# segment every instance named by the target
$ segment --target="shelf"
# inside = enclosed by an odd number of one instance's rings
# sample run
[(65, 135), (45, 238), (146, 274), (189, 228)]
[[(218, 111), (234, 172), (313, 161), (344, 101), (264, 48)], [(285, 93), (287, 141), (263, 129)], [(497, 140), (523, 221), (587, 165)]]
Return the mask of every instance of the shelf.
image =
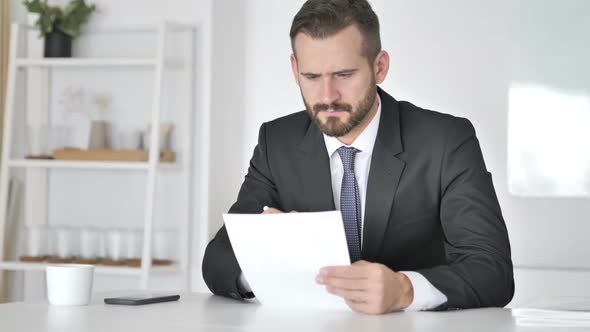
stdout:
[[(176, 32), (181, 31), (190, 31), (194, 29), (194, 26), (186, 23), (171, 21), (166, 21), (161, 24), (131, 24), (127, 23), (123, 24), (109, 24), (108, 26), (92, 25), (87, 25), (82, 27), (80, 31), (84, 34), (103, 33), (157, 33), (161, 26), (165, 26), (168, 31)], [(19, 25), (22, 29), (30, 31), (37, 32), (39, 28), (33, 24), (19, 23)]]
[[(47, 263), (22, 262), (12, 261), (7, 261), (3, 262), (0, 262), (0, 270), (27, 271), (34, 271), (41, 272), (46, 270)], [(141, 275), (141, 269), (137, 267), (117, 266), (107, 266), (97, 265), (95, 269), (96, 274), (119, 275), (128, 275), (137, 276)], [(168, 266), (152, 266), (150, 270), (155, 273), (172, 273), (180, 271), (177, 265), (170, 265)]]
[[(36, 168), (59, 169), (79, 169), (102, 170), (148, 170), (150, 166), (148, 162), (99, 161), (79, 161), (57, 160), (52, 160), (14, 159), (8, 161), (8, 167), (15, 168)], [(157, 164), (157, 168), (163, 170), (179, 170), (181, 166), (178, 162), (161, 162)]]
[[(56, 169), (71, 169), (94, 170), (132, 170), (145, 171), (149, 170), (150, 166), (148, 162), (99, 161), (78, 161), (56, 160), (39, 160), (20, 159), (16, 160), (8, 160), (8, 167), (15, 168), (33, 168)], [(157, 169), (165, 171), (179, 171), (183, 167), (177, 162), (161, 162), (156, 165)]]
[(26, 58), (18, 58), (14, 61), (17, 67), (99, 67), (110, 66), (137, 67), (156, 66), (157, 62), (155, 58), (38, 58), (34, 59)]
[(124, 162), (102, 161), (76, 161), (54, 160), (37, 160), (22, 159), (18, 160), (8, 160), (8, 167), (33, 168), (50, 168), (73, 169), (82, 169), (123, 170), (148, 170), (149, 166), (148, 162)]

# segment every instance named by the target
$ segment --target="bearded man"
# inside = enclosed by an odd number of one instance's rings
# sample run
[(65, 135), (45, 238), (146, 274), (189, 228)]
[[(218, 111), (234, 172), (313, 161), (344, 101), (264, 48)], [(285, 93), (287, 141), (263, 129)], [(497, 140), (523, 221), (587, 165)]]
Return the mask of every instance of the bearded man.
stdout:
[[(341, 210), (351, 262), (349, 266), (327, 266), (318, 271), (316, 282), (325, 286), (326, 291), (340, 297), (355, 311), (371, 314), (380, 314), (403, 310), (439, 310), (507, 305), (514, 293), (513, 269), (508, 235), (492, 182), (491, 174), (487, 171), (474, 128), (468, 120), (420, 108), (408, 102), (398, 101), (377, 86), (386, 79), (390, 58), (381, 47), (378, 18), (366, 0), (308, 0), (294, 18), (290, 33), (293, 54), (290, 60), (293, 74), (302, 95), (306, 110), (264, 123), (260, 129), (258, 142), (236, 202), (230, 209), (229, 213), (272, 213)], [(240, 299), (256, 296), (250, 290), (233, 252), (225, 227), (222, 227), (207, 247), (203, 262), (203, 275), (206, 283), (214, 294)], [(289, 294), (289, 283), (285, 279), (285, 293)]]

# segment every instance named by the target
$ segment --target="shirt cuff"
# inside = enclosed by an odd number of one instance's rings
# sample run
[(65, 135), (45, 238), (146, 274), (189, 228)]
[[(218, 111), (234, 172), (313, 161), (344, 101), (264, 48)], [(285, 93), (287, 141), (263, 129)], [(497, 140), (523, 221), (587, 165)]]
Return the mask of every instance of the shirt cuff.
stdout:
[(413, 287), (413, 294), (414, 294), (412, 303), (403, 310), (405, 311), (417, 311), (433, 309), (448, 301), (447, 297), (435, 287), (420, 273), (412, 271), (400, 271), (408, 277)]

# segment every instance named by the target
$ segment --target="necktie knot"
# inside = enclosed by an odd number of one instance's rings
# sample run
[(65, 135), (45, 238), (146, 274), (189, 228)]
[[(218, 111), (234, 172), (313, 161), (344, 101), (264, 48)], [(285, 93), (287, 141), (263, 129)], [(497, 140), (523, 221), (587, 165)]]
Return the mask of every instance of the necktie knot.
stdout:
[(349, 147), (343, 146), (337, 150), (341, 158), (345, 172), (352, 171), (354, 172), (354, 166), (355, 156), (358, 151), (359, 153), (359, 150), (353, 147)]

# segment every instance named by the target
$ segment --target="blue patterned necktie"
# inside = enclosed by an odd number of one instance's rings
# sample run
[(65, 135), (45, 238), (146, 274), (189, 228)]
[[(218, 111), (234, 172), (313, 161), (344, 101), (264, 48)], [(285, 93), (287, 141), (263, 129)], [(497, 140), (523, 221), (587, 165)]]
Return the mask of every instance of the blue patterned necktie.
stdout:
[(361, 212), (360, 195), (354, 171), (355, 154), (360, 151), (352, 147), (348, 147), (342, 146), (337, 150), (343, 163), (344, 173), (342, 181), (340, 201), (340, 208), (342, 215), (344, 226), (351, 262), (357, 261), (361, 259), (360, 230)]

